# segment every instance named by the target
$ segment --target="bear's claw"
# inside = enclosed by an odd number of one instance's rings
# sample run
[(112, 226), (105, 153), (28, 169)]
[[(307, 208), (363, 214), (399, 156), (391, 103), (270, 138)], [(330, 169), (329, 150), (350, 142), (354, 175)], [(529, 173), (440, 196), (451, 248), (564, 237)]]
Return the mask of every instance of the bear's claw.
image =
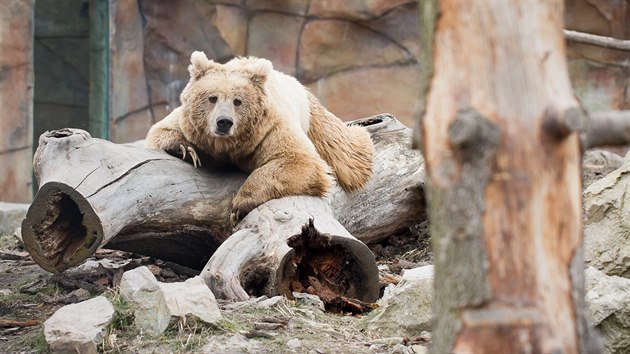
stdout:
[(188, 152), (192, 161), (194, 168), (201, 167), (201, 161), (195, 149), (191, 146), (185, 146), (184, 144), (180, 144), (180, 147), (182, 155), (182, 159), (185, 160)]
[(262, 203), (258, 203), (251, 198), (247, 198), (241, 197), (237, 194), (232, 201), (232, 205), (231, 220), (233, 224), (236, 224)]

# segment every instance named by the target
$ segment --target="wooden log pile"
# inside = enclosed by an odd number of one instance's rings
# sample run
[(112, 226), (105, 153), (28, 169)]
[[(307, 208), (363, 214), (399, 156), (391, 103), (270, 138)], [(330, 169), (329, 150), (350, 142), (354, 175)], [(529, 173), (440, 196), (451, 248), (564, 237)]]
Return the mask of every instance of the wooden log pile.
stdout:
[(426, 220), (423, 189), (424, 162), (419, 152), (411, 149), (411, 131), (390, 115), (384, 114), (348, 123), (363, 125), (370, 132), (376, 148), (374, 176), (363, 190), (349, 195), (337, 186), (326, 199), (298, 196), (269, 201), (257, 208), (235, 226), (230, 219), (230, 201), (247, 176), (238, 171), (214, 171), (193, 166), (163, 152), (92, 138), (87, 132), (76, 129), (63, 129), (42, 134), (34, 159), (35, 174), (40, 187), (22, 225), (23, 238), (26, 248), (38, 264), (50, 272), (58, 273), (81, 263), (102, 246), (156, 257), (198, 269), (217, 296), (229, 299), (244, 299), (251, 295), (290, 295), (292, 291), (308, 291), (320, 294), (328, 293), (370, 302), (378, 297), (378, 274), (373, 255), (365, 244), (377, 242)]

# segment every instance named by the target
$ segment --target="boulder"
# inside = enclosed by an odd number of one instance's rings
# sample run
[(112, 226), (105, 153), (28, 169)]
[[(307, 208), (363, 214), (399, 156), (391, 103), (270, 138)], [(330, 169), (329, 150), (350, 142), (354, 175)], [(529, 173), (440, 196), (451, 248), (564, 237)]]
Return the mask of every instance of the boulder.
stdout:
[(113, 319), (114, 309), (111, 303), (104, 296), (100, 296), (78, 303), (65, 306), (56, 311), (48, 320), (44, 322), (44, 333), (51, 353), (97, 353), (97, 347), (105, 333), (107, 327)]
[(164, 294), (167, 306), (169, 310), (172, 321), (179, 318), (196, 318), (209, 325), (216, 325), (222, 318), (217, 302), (212, 292), (201, 277), (196, 276), (183, 282), (171, 283), (158, 283)]
[(630, 279), (623, 278), (618, 276), (609, 276), (593, 267), (588, 267), (585, 271), (586, 302), (591, 316), (592, 322), (601, 333), (607, 353), (613, 354), (630, 353)]
[(22, 221), (25, 217), (30, 204), (20, 203), (12, 203), (0, 202), (0, 235), (12, 235), (16, 229), (20, 226)]
[(607, 274), (630, 278), (630, 217), (630, 193), (626, 193), (630, 187), (630, 152), (625, 158), (622, 166), (589, 186), (583, 193), (584, 199), (585, 220), (584, 225), (584, 248), (586, 265), (595, 267)]
[(127, 301), (133, 303), (134, 309), (134, 323), (136, 327), (144, 333), (154, 336), (159, 336), (164, 332), (170, 323), (171, 319), (171, 314), (161, 287), (157, 280), (147, 267), (142, 266), (126, 272), (123, 274), (120, 285), (120, 292)]
[(405, 271), (398, 285), (386, 292), (382, 299), (378, 302), (379, 308), (374, 311), (372, 316), (366, 318), (368, 330), (384, 336), (418, 336), (424, 331), (431, 330), (433, 281), (434, 272), (433, 264)]
[(147, 267), (143, 266), (123, 273), (120, 286), (120, 291), (127, 301), (132, 301), (134, 308), (134, 322), (137, 328), (150, 335), (157, 336), (161, 334), (171, 325), (182, 319), (196, 319), (208, 325), (216, 325), (222, 318), (216, 299), (201, 277), (191, 278), (183, 282), (169, 283), (159, 282)]

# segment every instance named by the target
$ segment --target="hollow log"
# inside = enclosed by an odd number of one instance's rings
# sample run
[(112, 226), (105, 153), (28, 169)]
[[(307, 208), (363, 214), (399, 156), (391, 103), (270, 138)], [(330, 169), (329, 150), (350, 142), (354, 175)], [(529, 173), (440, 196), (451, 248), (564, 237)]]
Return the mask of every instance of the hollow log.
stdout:
[(217, 250), (201, 273), (216, 297), (232, 300), (244, 300), (252, 296), (281, 294), (291, 297), (292, 292), (316, 292), (311, 283), (313, 277), (333, 292), (368, 302), (374, 302), (379, 296), (378, 270), (372, 253), (365, 244), (353, 237), (334, 217), (329, 203), (325, 199), (303, 196), (297, 196), (272, 200), (255, 209), (240, 222), (235, 231)]
[[(35, 174), (40, 187), (22, 225), (22, 232), (26, 248), (38, 264), (48, 271), (57, 273), (79, 264), (101, 247), (123, 250), (156, 257), (201, 270), (219, 245), (232, 234), (233, 227), (229, 215), (231, 199), (246, 178), (243, 173), (236, 171), (211, 171), (204, 168), (197, 168), (161, 151), (94, 139), (85, 130), (63, 129), (42, 134), (34, 159)], [(356, 238), (366, 243), (377, 242), (424, 220), (423, 160), (419, 152), (410, 149), (411, 131), (390, 115), (384, 114), (349, 123), (364, 125), (370, 132), (376, 147), (374, 176), (363, 190), (350, 195), (337, 187), (331, 194), (333, 216)]]

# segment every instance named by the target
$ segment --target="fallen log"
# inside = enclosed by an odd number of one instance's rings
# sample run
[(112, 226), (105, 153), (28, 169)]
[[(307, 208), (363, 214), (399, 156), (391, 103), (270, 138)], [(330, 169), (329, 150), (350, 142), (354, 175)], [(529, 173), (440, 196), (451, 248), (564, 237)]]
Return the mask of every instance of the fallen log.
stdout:
[[(204, 168), (197, 168), (161, 151), (144, 149), (136, 146), (115, 144), (91, 137), (87, 132), (75, 129), (63, 129), (42, 134), (34, 159), (35, 174), (40, 187), (22, 225), (22, 231), (26, 249), (41, 267), (56, 274), (79, 264), (101, 247), (123, 250), (171, 261), (201, 270), (215, 250), (233, 233), (229, 212), (231, 199), (245, 179), (245, 175), (237, 171), (210, 171)], [(363, 191), (348, 195), (339, 188), (333, 191), (331, 197), (334, 218), (356, 238), (367, 243), (377, 242), (425, 220), (423, 184), (423, 160), (419, 152), (410, 149), (411, 131), (389, 115), (379, 115), (350, 123), (364, 125), (371, 132), (376, 148), (374, 176)]]
[(292, 299), (292, 292), (309, 292), (320, 295), (318, 290), (311, 287), (313, 279), (330, 293), (341, 294), (367, 302), (374, 302), (379, 297), (379, 278), (374, 256), (367, 246), (355, 238), (334, 218), (329, 204), (325, 199), (305, 196), (297, 196), (272, 200), (253, 210), (237, 226), (234, 233), (216, 251), (200, 275), (217, 297), (232, 300), (244, 300), (253, 295), (283, 294)]

